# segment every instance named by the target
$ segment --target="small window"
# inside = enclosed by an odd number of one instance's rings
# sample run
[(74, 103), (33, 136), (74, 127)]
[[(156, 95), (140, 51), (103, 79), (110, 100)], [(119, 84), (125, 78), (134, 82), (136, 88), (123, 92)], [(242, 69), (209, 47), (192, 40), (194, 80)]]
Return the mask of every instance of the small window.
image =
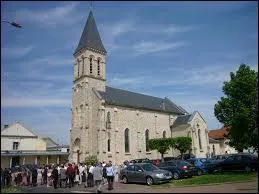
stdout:
[(92, 60), (93, 60), (91, 56), (90, 61), (90, 74), (92, 74)]
[(130, 151), (129, 135), (129, 129), (127, 129), (129, 128), (125, 129), (124, 135), (125, 145), (125, 153), (129, 153)]
[(111, 140), (109, 138), (108, 140), (108, 152), (110, 152), (110, 144)]
[(13, 150), (18, 150), (19, 146), (19, 142), (13, 142)]
[(98, 62), (97, 71), (99, 77), (100, 75), (100, 59), (98, 57), (97, 64)]
[(84, 57), (82, 57), (82, 75), (84, 75)]
[(146, 148), (147, 153), (149, 150), (150, 152), (150, 150), (147, 143), (149, 139), (149, 132), (148, 128), (145, 132)]

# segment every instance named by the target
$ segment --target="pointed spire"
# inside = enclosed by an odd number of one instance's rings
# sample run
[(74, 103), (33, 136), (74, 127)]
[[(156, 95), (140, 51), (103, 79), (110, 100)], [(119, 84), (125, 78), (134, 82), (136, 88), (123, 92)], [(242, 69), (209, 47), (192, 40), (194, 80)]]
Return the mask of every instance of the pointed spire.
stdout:
[(107, 53), (103, 45), (97, 28), (94, 17), (92, 11), (90, 11), (89, 15), (82, 34), (78, 45), (76, 50), (75, 51), (74, 55), (75, 54), (79, 51), (84, 48), (88, 48), (96, 50), (105, 54)]

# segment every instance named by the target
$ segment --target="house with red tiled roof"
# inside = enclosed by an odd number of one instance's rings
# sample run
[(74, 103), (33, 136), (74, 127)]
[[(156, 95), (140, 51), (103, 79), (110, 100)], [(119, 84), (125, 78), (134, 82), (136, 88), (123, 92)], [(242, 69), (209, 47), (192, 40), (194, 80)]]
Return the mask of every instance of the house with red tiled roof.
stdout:
[(227, 128), (223, 126), (221, 129), (211, 130), (210, 130), (208, 134), (209, 138), (209, 143), (210, 147), (211, 155), (215, 155), (230, 154), (237, 153), (237, 150), (236, 150), (232, 147), (228, 145), (229, 140), (227, 139), (227, 135), (229, 132), (229, 128)]

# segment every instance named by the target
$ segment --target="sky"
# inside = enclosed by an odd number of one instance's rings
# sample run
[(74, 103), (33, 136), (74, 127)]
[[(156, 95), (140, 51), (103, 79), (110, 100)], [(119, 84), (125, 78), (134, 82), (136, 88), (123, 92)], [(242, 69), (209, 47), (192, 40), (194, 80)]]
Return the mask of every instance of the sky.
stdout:
[[(210, 129), (216, 129), (222, 126), (214, 116), (214, 105), (224, 95), (222, 91), (223, 82), (228, 81), (230, 72), (235, 72), (241, 63), (249, 64), (252, 69), (258, 70), (258, 5), (257, 1), (221, 2), (183, 2), (177, 1), (157, 2), (153, 1), (133, 2), (98, 1), (93, 3), (93, 12), (102, 41), (107, 51), (106, 64), (107, 85), (118, 88), (163, 98), (167, 97), (190, 112), (199, 111)], [(39, 1), (23, 2), (1, 1), (1, 8), (2, 20), (14, 21), (22, 25), (21, 30), (1, 21), (1, 125), (19, 122), (41, 136), (49, 136), (59, 143), (69, 144), (69, 130), (71, 126), (71, 98), (73, 82), (73, 67), (74, 59), (73, 55), (80, 38), (90, 10), (90, 3), (86, 1), (75, 2), (63, 1), (55, 2)]]

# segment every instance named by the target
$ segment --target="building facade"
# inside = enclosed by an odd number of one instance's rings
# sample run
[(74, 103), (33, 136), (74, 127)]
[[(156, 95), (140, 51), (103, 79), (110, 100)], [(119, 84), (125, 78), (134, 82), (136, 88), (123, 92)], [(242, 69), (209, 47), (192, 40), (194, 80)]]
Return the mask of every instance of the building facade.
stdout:
[(57, 150), (48, 150), (47, 147), (50, 138), (41, 138), (31, 130), (23, 126), (18, 122), (17, 122), (9, 126), (7, 124), (1, 131), (1, 168), (12, 167), (12, 166), (30, 164), (35, 164), (39, 165), (56, 163), (65, 162), (68, 158), (68, 152), (61, 151)]
[(210, 130), (208, 136), (209, 134), (209, 144), (211, 153), (209, 154), (213, 155), (217, 155), (232, 154), (237, 153), (237, 150), (234, 150), (236, 149), (228, 145), (229, 140), (226, 137), (226, 136), (228, 133), (228, 129), (224, 127), (220, 128), (222, 129)]
[[(167, 137), (175, 137), (179, 135), (185, 136), (190, 135), (193, 137), (193, 152), (198, 156), (204, 156), (208, 151), (208, 136), (206, 123), (197, 112), (191, 114), (192, 118), (188, 122), (183, 125), (174, 126), (174, 122), (182, 116), (190, 115), (182, 107), (178, 106), (167, 98), (159, 98), (106, 86), (106, 51), (102, 43), (92, 12), (90, 12), (78, 45), (74, 54), (75, 61), (73, 67), (74, 71), (73, 75), (72, 102), (72, 116), (70, 134), (70, 161), (77, 162), (82, 162), (88, 155), (96, 155), (100, 161), (107, 161), (111, 160), (114, 163), (121, 163), (126, 160), (141, 158), (157, 159), (161, 157), (157, 151), (148, 150), (146, 143), (148, 139)], [(167, 155), (178, 154), (172, 150), (167, 153)], [(199, 133), (199, 141), (197, 139)]]

